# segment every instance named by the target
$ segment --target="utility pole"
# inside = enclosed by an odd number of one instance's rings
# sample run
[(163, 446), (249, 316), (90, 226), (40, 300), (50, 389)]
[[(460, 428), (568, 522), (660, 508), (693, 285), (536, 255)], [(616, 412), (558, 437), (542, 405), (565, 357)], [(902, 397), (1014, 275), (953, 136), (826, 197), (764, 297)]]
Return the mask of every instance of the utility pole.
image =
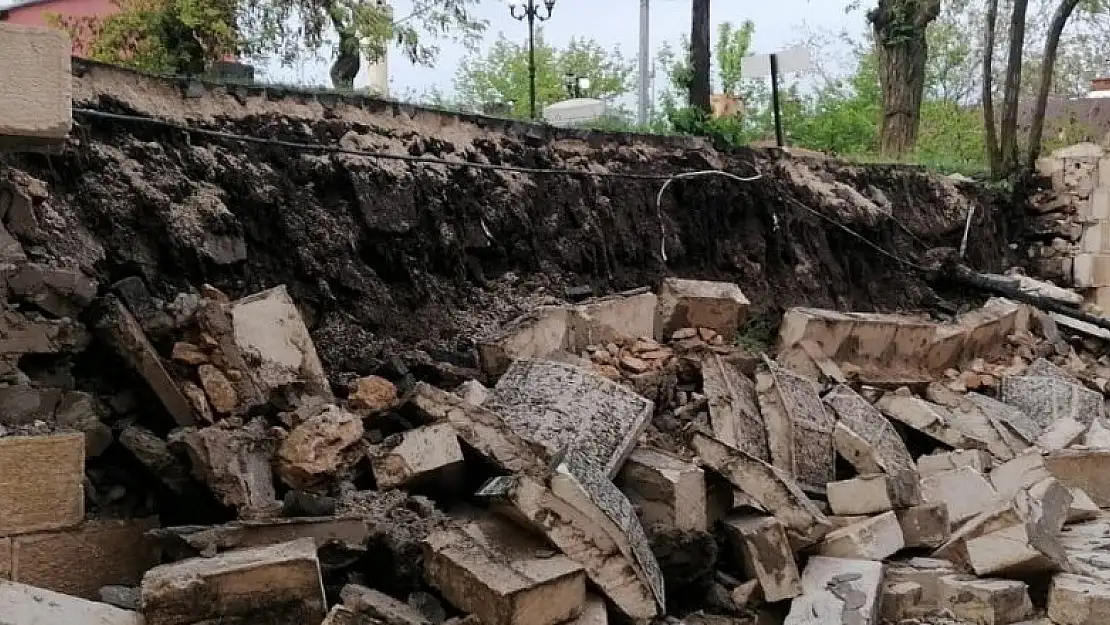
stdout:
[(692, 79), (690, 90), (690, 105), (708, 113), (711, 108), (710, 77), (710, 45), (711, 37), (710, 0), (693, 0), (691, 38), (691, 49)]
[(650, 0), (640, 0), (639, 80), (639, 92), (638, 123), (642, 126), (647, 126), (650, 102)]

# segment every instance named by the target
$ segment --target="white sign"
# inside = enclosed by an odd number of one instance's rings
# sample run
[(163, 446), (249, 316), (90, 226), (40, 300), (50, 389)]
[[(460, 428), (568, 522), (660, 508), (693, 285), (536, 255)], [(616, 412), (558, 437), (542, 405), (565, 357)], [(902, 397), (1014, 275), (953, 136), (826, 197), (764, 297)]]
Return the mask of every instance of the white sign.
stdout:
[[(806, 73), (812, 68), (812, 61), (808, 49), (804, 46), (797, 46), (777, 53), (778, 70), (780, 75), (788, 73)], [(771, 55), (764, 54), (743, 57), (741, 68), (743, 78), (750, 79), (767, 77), (771, 75)]]
[(563, 101), (553, 104), (545, 108), (543, 114), (545, 120), (556, 126), (570, 126), (575, 124), (593, 121), (605, 115), (607, 108), (605, 102), (594, 99), (580, 98)]

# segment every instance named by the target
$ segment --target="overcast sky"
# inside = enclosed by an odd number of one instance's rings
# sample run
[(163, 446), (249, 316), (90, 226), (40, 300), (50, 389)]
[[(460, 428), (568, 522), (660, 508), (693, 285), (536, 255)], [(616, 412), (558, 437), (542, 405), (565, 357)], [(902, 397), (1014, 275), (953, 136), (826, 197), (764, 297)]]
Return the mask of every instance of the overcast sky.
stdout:
[[(757, 53), (766, 53), (800, 42), (808, 32), (816, 30), (861, 32), (864, 24), (862, 12), (844, 13), (849, 0), (775, 0), (771, 2), (751, 0), (714, 0), (712, 10), (714, 33), (718, 23), (725, 21), (737, 23), (750, 18), (756, 25), (754, 47)], [(596, 39), (607, 47), (619, 46), (626, 55), (634, 57), (638, 49), (639, 23), (639, 0), (557, 0), (552, 18), (544, 24), (546, 36), (555, 46), (561, 46), (574, 36)], [(410, 90), (421, 94), (434, 85), (449, 93), (457, 68), (466, 51), (461, 47), (447, 42), (435, 67), (415, 67), (394, 50), (390, 58), (391, 93), (400, 96)], [(653, 52), (662, 41), (677, 42), (681, 34), (689, 32), (691, 0), (651, 0), (651, 41)], [(503, 0), (484, 0), (476, 11), (490, 23), (483, 45), (489, 45), (502, 31), (509, 38), (527, 38), (527, 23), (513, 21)], [(307, 84), (327, 84), (330, 58), (309, 59), (292, 68), (262, 67), (266, 79)], [(412, 10), (413, 0), (393, 0), (396, 15), (406, 15)]]

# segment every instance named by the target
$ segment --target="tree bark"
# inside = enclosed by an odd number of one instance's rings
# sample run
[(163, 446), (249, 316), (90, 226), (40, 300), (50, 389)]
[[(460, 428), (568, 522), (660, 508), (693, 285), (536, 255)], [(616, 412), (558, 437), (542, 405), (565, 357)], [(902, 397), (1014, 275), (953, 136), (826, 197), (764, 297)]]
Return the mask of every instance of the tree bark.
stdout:
[(1035, 168), (1037, 160), (1040, 154), (1048, 98), (1051, 90), (1054, 73), (1054, 68), (1058, 53), (1058, 47), (1062, 32), (1080, 0), (1061, 0), (1056, 10), (1047, 35), (1043, 60), (1040, 83), (1030, 130), (1026, 172), (1032, 172)]
[(998, 0), (989, 0), (985, 21), (984, 52), (982, 83), (982, 99), (985, 139), (987, 157), (992, 177), (997, 178), (1001, 176), (1001, 159), (995, 115), (993, 97), (993, 54), (995, 42), (998, 5)]
[(912, 151), (915, 146), (920, 119), (920, 110), (923, 97), (928, 49), (926, 34), (927, 26), (939, 16), (940, 0), (879, 0), (878, 6), (869, 12), (867, 17), (873, 29), (880, 68), (880, 80), (883, 97), (883, 115), (880, 146), (881, 154), (899, 158)]
[(1007, 62), (1004, 90), (1003, 111), (1000, 130), (1001, 136), (1001, 173), (1004, 178), (1015, 174), (1018, 166), (1017, 122), (1020, 92), (1021, 75), (1023, 62), (1022, 54), (1024, 41), (1028, 0), (1015, 0), (1011, 16), (1009, 56)]
[(691, 57), (692, 79), (690, 87), (690, 105), (703, 111), (709, 113), (711, 109), (710, 62), (711, 25), (710, 14), (710, 0), (693, 0), (691, 38)]

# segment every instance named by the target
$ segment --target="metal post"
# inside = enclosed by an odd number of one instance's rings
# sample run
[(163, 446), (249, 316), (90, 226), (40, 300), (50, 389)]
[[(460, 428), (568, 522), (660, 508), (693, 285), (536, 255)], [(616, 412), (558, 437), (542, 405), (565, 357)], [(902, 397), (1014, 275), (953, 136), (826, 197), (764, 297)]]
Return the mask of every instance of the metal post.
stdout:
[(536, 103), (536, 74), (535, 51), (535, 37), (534, 37), (536, 10), (533, 0), (529, 0), (527, 8), (529, 36), (529, 86), (530, 108), (530, 118), (534, 120), (537, 118)]
[(772, 103), (773, 107), (776, 138), (777, 147), (784, 147), (784, 141), (780, 107), (779, 90), (779, 82), (778, 59), (777, 54), (770, 54), (771, 81), (772, 85)]
[(650, 105), (650, 78), (649, 74), (650, 52), (650, 0), (641, 0), (640, 7), (639, 88), (639, 98), (638, 123), (642, 126), (646, 126), (648, 122), (648, 113)]

